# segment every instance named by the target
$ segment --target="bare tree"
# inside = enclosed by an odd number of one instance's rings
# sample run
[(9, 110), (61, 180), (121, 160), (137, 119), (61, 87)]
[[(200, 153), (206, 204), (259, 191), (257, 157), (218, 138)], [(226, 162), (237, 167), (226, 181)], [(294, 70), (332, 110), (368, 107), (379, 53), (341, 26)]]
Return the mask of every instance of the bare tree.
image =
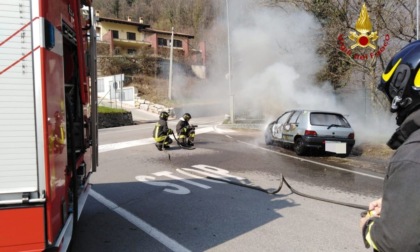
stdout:
[[(354, 48), (351, 53), (346, 43), (350, 43), (349, 32), (356, 32), (356, 24), (364, 2), (356, 0), (258, 0), (261, 5), (272, 7), (288, 4), (302, 8), (314, 15), (323, 27), (325, 36), (319, 46), (319, 53), (327, 57), (327, 64), (324, 70), (319, 73), (318, 78), (321, 81), (329, 80), (335, 89), (356, 88), (368, 88), (372, 105), (378, 107), (384, 107), (384, 97), (378, 92), (376, 87), (380, 76), (391, 56), (402, 47), (415, 39), (417, 31), (415, 29), (415, 2), (410, 0), (396, 0), (392, 1), (380, 0), (365, 1), (369, 17), (372, 24), (372, 32), (377, 32), (378, 39), (369, 41), (376, 48)], [(342, 45), (337, 39), (342, 34)]]

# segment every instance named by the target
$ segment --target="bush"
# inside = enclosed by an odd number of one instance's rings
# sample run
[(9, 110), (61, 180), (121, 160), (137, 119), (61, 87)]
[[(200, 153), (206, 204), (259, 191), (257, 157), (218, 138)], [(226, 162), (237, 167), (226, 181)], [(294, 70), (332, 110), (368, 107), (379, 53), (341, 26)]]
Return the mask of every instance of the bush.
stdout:
[(123, 126), (132, 125), (136, 124), (133, 121), (131, 112), (127, 111), (123, 109), (111, 108), (102, 106), (98, 106), (98, 127), (99, 129), (103, 128), (118, 127)]
[(113, 108), (106, 107), (102, 106), (98, 106), (98, 113), (106, 114), (115, 113), (123, 113), (127, 112), (127, 111), (123, 109)]

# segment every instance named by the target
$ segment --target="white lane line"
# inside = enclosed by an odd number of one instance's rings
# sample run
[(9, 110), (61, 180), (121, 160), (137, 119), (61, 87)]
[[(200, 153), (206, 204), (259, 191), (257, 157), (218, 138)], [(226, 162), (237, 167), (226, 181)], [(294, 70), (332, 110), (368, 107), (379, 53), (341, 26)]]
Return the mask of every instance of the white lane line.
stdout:
[(101, 153), (116, 150), (121, 149), (138, 146), (143, 145), (150, 144), (155, 142), (153, 138), (148, 138), (144, 139), (130, 141), (122, 142), (108, 144), (100, 145), (98, 148), (99, 153)]
[[(123, 142), (113, 143), (109, 144), (99, 145), (98, 149), (99, 153), (103, 153), (105, 152), (117, 150), (127, 148), (144, 145), (151, 144), (155, 142), (153, 138), (144, 138), (146, 139), (135, 140)], [(196, 135), (199, 134), (206, 133), (214, 131), (213, 127), (206, 127), (204, 128), (196, 129)]]
[(257, 148), (267, 151), (275, 153), (279, 155), (285, 156), (291, 158), (301, 161), (311, 163), (318, 165), (327, 167), (333, 169), (342, 171), (356, 174), (360, 175), (377, 179), (383, 180), (385, 178), (377, 176), (368, 174), (361, 172), (354, 171), (342, 168), (339, 167), (326, 164), (315, 161), (310, 160), (301, 158), (286, 154), (275, 151), (252, 144), (237, 140), (239, 142)]
[(180, 244), (155, 228), (141, 219), (124, 209), (124, 208), (120, 207), (92, 189), (91, 188), (89, 195), (91, 196), (111, 210), (115, 212), (128, 221), (140, 229), (168, 248), (173, 251), (180, 252), (186, 251), (191, 251)]

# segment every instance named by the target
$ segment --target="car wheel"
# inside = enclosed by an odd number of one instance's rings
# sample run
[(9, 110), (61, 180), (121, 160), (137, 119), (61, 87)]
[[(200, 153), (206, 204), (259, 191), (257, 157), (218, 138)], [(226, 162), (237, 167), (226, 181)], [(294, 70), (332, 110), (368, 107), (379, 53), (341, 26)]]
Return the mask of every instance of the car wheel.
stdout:
[(266, 145), (271, 145), (273, 144), (272, 129), (272, 124), (270, 124), (267, 128), (265, 132), (265, 141)]
[(301, 139), (300, 137), (296, 139), (294, 145), (294, 149), (296, 154), (300, 156), (300, 155), (304, 155), (306, 152), (306, 147), (304, 146), (304, 142), (302, 138)]

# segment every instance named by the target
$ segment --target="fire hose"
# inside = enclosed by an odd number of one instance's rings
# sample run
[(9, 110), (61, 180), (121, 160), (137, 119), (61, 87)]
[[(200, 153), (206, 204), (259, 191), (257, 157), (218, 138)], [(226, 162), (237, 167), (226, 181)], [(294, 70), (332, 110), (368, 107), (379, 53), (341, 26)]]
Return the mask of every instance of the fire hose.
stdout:
[[(273, 191), (270, 191), (257, 186), (254, 186), (240, 183), (232, 181), (226, 179), (222, 179), (209, 176), (206, 177), (206, 178), (223, 182), (247, 188), (264, 192), (268, 194), (274, 194), (279, 193), (283, 186), (283, 182), (291, 191), (291, 192), (295, 194), (303, 197), (312, 199), (329, 203), (345, 206), (353, 208), (360, 209), (364, 210), (361, 215), (362, 215), (366, 214), (369, 209), (366, 205), (362, 205), (344, 202), (328, 199), (299, 192), (299, 191), (295, 190), (287, 181), (283, 175), (281, 175), (281, 179), (279, 187)], [(176, 137), (174, 133), (172, 131), (172, 134), (175, 140), (180, 147), (181, 145), (179, 141)], [(194, 125), (193, 125), (194, 128), (198, 126)], [(171, 159), (169, 153), (169, 160)]]
[(210, 179), (228, 183), (231, 184), (248, 188), (264, 192), (270, 194), (276, 194), (282, 189), (283, 183), (291, 190), (291, 192), (303, 197), (334, 204), (350, 207), (363, 210), (368, 211), (368, 207), (364, 205), (354, 204), (345, 202), (337, 201), (320, 197), (302, 193), (294, 189), (287, 181), (283, 175), (281, 175), (281, 181), (279, 186), (276, 190), (272, 191), (271, 191), (255, 186), (248, 185), (228, 180), (216, 178), (209, 176), (206, 177)]

